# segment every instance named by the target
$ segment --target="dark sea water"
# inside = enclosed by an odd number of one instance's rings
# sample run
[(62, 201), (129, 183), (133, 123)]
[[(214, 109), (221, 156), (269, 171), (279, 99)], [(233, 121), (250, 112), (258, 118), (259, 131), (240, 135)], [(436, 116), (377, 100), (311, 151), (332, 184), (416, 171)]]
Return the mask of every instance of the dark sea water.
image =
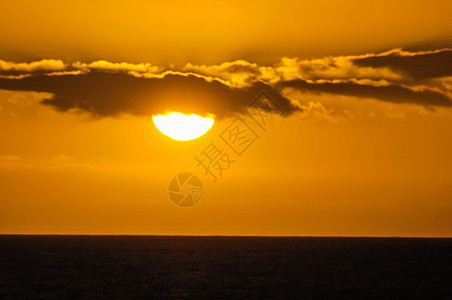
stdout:
[(302, 298), (343, 298), (452, 299), (452, 239), (376, 238), (326, 238), (304, 237), (297, 238), (261, 237), (173, 237), (151, 236), (0, 236), (0, 299), (69, 299), (90, 298), (95, 299), (160, 298), (210, 298), (214, 299), (237, 298), (297, 299)]

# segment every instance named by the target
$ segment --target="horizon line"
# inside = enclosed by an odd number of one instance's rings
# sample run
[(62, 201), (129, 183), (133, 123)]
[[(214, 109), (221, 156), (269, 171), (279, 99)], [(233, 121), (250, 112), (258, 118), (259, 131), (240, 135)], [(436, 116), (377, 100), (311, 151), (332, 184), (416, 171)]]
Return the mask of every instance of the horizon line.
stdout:
[(407, 238), (430, 239), (452, 239), (452, 236), (382, 236), (370, 236), (362, 235), (364, 236), (330, 235), (228, 235), (220, 234), (216, 235), (212, 234), (200, 235), (174, 234), (173, 235), (169, 234), (95, 234), (73, 233), (0, 233), (0, 237), (3, 236), (84, 236), (89, 237), (87, 236), (97, 237), (95, 236), (128, 237), (241, 237), (245, 238), (249, 237), (252, 238), (256, 237), (261, 238)]

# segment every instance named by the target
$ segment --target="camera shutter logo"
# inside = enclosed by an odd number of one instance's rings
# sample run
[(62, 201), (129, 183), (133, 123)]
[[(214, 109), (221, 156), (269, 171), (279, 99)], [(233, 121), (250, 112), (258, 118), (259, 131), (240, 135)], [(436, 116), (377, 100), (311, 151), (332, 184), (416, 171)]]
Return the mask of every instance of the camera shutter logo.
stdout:
[(190, 207), (194, 205), (202, 198), (203, 188), (201, 180), (195, 175), (191, 173), (181, 173), (174, 177), (170, 182), (168, 187), (168, 191), (169, 197), (172, 202), (178, 206), (183, 207)]

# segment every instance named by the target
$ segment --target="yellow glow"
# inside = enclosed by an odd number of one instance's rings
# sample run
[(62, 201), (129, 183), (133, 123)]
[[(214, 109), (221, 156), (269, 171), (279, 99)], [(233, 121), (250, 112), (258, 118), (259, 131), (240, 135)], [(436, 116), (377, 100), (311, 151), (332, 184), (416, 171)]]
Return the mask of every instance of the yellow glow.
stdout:
[(153, 116), (153, 120), (156, 127), (164, 134), (173, 139), (181, 141), (185, 141), (194, 139), (199, 137), (203, 135), (212, 127), (214, 122), (213, 117), (202, 117), (194, 114), (186, 115), (182, 113), (177, 112), (173, 112), (166, 115), (159, 115)]

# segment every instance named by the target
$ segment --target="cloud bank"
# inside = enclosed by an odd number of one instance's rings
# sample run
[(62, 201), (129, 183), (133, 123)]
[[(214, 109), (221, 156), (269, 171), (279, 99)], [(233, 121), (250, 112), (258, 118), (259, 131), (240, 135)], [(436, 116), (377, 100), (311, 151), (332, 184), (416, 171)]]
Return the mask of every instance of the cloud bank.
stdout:
[(149, 116), (169, 111), (180, 111), (201, 114), (213, 114), (220, 118), (228, 116), (242, 111), (263, 89), (281, 106), (284, 113), (289, 114), (298, 109), (290, 103), (290, 101), (265, 84), (257, 82), (252, 87), (242, 88), (232, 88), (216, 80), (210, 82), (204, 79), (191, 75), (181, 76), (183, 75), (168, 74), (161, 78), (141, 78), (122, 73), (94, 72), (93, 71), (83, 74), (67, 74), (54, 76), (42, 75), (43, 74), (17, 79), (10, 79), (0, 78), (0, 88), (12, 90), (46, 92), (53, 94), (53, 97), (43, 100), (42, 104), (52, 106), (61, 111), (66, 111), (74, 109), (85, 111), (97, 116), (118, 116), (124, 114), (128, 114), (140, 116)]
[(174, 68), (153, 65), (146, 63), (139, 64), (98, 61), (89, 63), (79, 62), (66, 62), (59, 60), (47, 59), (29, 63), (14, 63), (0, 60), (0, 89), (51, 93), (53, 97), (43, 100), (42, 104), (52, 106), (60, 111), (77, 110), (85, 111), (97, 116), (114, 116), (125, 114), (148, 116), (171, 110), (215, 115), (220, 118), (239, 113), (264, 89), (282, 107), (285, 114), (289, 115), (301, 109), (294, 99), (290, 99), (286, 90), (293, 89), (307, 93), (352, 96), (358, 98), (368, 98), (391, 103), (410, 103), (427, 107), (450, 107), (452, 103), (452, 49), (443, 49), (431, 51), (409, 52), (398, 48), (383, 53), (333, 57), (305, 60), (297, 58), (282, 58), (280, 62), (270, 66), (262, 66), (242, 60), (227, 62), (217, 65), (194, 65), (189, 63), (182, 67)]

